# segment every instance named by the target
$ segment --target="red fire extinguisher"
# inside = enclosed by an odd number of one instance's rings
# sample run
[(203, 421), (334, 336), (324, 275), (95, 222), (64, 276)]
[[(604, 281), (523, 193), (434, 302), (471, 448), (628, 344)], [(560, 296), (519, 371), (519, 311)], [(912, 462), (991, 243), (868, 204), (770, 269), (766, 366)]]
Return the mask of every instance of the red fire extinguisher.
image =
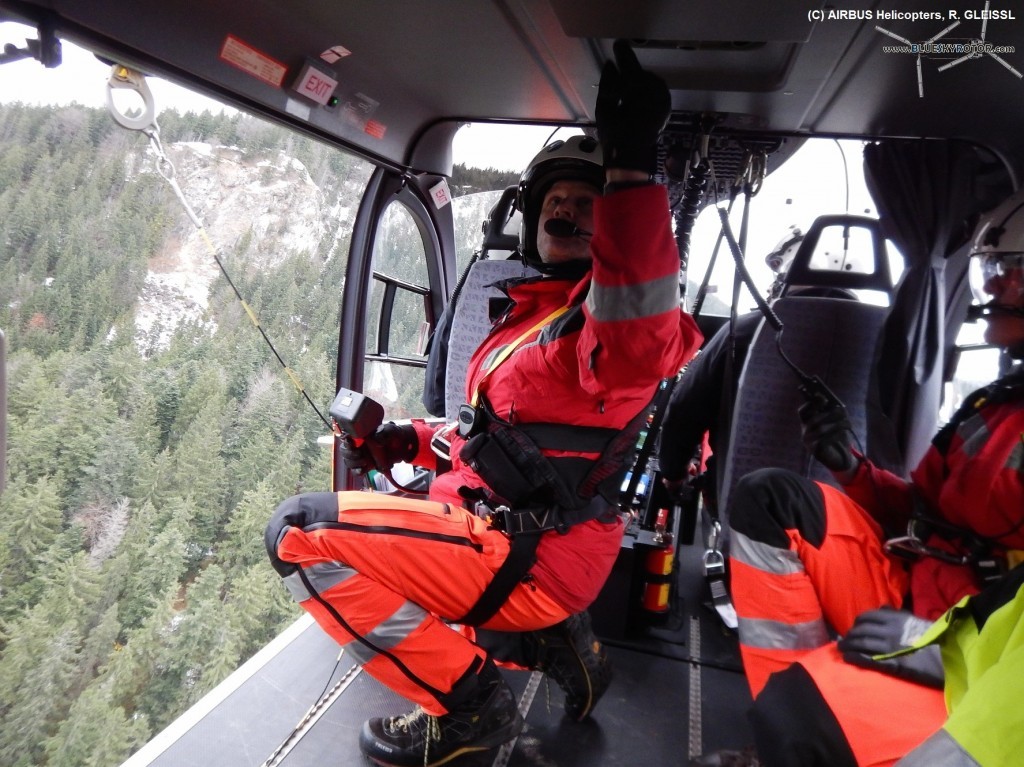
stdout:
[[(670, 610), (671, 583), (675, 556), (674, 546), (669, 542), (662, 546), (653, 548), (647, 553), (644, 564), (645, 570), (645, 578), (642, 596), (642, 606), (646, 611), (656, 614), (664, 614)], [(664, 541), (669, 510), (663, 508), (658, 511), (655, 527), (655, 539)]]

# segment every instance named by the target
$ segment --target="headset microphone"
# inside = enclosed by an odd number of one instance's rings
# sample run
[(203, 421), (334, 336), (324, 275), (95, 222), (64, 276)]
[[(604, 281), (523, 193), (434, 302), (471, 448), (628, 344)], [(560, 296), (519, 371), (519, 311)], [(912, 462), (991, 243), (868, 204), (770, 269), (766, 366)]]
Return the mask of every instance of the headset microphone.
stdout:
[(545, 232), (551, 236), (565, 238), (575, 237), (588, 238), (592, 237), (592, 233), (582, 229), (567, 219), (557, 218), (551, 218), (546, 221), (544, 225)]
[(1004, 315), (1020, 317), (1024, 317), (1024, 309), (1013, 305), (991, 302), (981, 305), (973, 304), (968, 307), (967, 316), (967, 321), (972, 321), (995, 315)]

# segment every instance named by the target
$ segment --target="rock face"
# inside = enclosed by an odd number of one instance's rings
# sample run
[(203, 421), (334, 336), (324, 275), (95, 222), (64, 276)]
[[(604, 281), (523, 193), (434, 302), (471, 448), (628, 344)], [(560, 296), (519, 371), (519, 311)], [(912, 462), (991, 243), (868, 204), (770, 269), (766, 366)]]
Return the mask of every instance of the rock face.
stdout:
[[(185, 142), (166, 145), (165, 150), (174, 167), (174, 176), (185, 200), (201, 221), (210, 244), (182, 210), (181, 222), (160, 252), (150, 258), (149, 269), (135, 317), (136, 340), (141, 348), (164, 348), (178, 325), (184, 321), (195, 321), (212, 326), (213, 321), (206, 313), (209, 289), (219, 272), (209, 244), (221, 254), (230, 253), (245, 236), (258, 243), (273, 242), (275, 247), (250, 248), (246, 255), (247, 267), (272, 269), (287, 255), (302, 251), (315, 253), (327, 230), (325, 198), (301, 162), (280, 153), (272, 160), (253, 160), (240, 149)], [(138, 173), (157, 173), (155, 155), (149, 149)]]

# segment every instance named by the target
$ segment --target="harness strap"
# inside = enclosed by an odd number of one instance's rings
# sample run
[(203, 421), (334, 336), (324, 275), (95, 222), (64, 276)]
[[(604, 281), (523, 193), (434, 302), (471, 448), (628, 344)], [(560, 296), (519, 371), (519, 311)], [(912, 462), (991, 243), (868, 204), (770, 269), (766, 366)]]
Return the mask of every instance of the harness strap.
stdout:
[(567, 304), (556, 309), (529, 328), (502, 349), (490, 364), (482, 376), (476, 383), (470, 399), (470, 405), (477, 406), (480, 395), (480, 388), (486, 379), (504, 362), (509, 358), (516, 349), (532, 335), (572, 308)]
[(535, 562), (535, 555), (542, 533), (538, 532), (530, 534), (525, 533), (517, 535), (512, 538), (508, 556), (471, 609), (463, 616), (453, 622), (470, 626), (479, 626), (489, 620), (503, 605), (519, 582), (521, 582)]
[(1024, 397), (1024, 370), (1018, 369), (990, 384), (967, 395), (960, 406), (950, 419), (937, 433), (932, 442), (941, 455), (946, 456), (956, 431), (963, 422), (985, 407), (1010, 401)]

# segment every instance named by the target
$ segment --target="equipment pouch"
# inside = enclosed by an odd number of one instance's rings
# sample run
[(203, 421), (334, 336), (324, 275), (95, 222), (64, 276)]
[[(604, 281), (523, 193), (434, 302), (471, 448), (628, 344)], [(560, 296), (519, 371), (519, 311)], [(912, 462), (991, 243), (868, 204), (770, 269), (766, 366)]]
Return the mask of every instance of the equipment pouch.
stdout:
[(514, 462), (488, 432), (471, 437), (460, 450), (460, 458), (484, 480), (492, 491), (505, 502), (512, 505), (519, 503), (533, 489), (528, 481), (522, 474)]
[(583, 499), (573, 492), (533, 441), (519, 429), (498, 419), (489, 419), (483, 432), (471, 438), (460, 451), (461, 459), (482, 477), (491, 490), (512, 506), (553, 505), (572, 510), (583, 504)]

